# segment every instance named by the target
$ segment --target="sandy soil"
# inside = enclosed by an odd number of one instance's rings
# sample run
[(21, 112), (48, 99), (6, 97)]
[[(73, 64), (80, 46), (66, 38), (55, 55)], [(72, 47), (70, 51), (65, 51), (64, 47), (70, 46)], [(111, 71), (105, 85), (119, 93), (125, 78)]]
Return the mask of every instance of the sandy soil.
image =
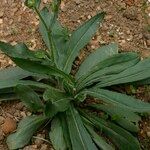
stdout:
[[(70, 30), (74, 30), (78, 26), (88, 19), (95, 15), (97, 12), (104, 11), (107, 13), (105, 20), (102, 27), (99, 30), (96, 35), (82, 52), (74, 64), (78, 66), (81, 61), (91, 52), (96, 48), (104, 44), (112, 42), (116, 42), (119, 43), (120, 51), (135, 51), (141, 54), (141, 57), (150, 57), (150, 2), (147, 0), (81, 0), (64, 0), (61, 6), (61, 10), (59, 18), (63, 25), (67, 26)], [(45, 47), (38, 32), (38, 19), (33, 12), (24, 6), (24, 0), (0, 0), (0, 40), (6, 41), (15, 44), (19, 42), (25, 42), (32, 50)], [(0, 104), (0, 150), (8, 150), (5, 142), (7, 135), (2, 132), (1, 126), (7, 118), (10, 118), (17, 122), (22, 118), (31, 114), (23, 105), (21, 102), (9, 102)], [(48, 150), (52, 149), (49, 143), (38, 139), (38, 137), (43, 138), (47, 137), (47, 131), (40, 131), (31, 141), (31, 143), (22, 150)], [(146, 150), (150, 149), (150, 119), (145, 118), (141, 124), (141, 130), (139, 134), (139, 139), (142, 145), (142, 149)], [(136, 94), (137, 96), (146, 101), (150, 101), (150, 86), (146, 89), (141, 86)], [(3, 68), (8, 67), (14, 65), (11, 60), (4, 55), (0, 51), (0, 67)], [(42, 0), (43, 4), (41, 5), (47, 5), (48, 0)]]

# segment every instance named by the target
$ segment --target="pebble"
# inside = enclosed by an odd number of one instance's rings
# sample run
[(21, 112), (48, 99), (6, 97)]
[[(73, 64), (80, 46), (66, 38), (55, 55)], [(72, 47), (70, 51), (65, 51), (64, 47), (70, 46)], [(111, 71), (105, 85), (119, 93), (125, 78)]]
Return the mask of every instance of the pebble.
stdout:
[(1, 115), (0, 117), (0, 125), (1, 125), (4, 123), (4, 119)]
[(92, 19), (90, 18), (93, 16), (89, 15), (87, 17), (88, 19)]
[(65, 3), (62, 1), (60, 7), (62, 11), (66, 11)]
[(122, 1), (118, 1), (117, 3), (121, 10), (122, 9), (126, 9), (126, 3)]
[(75, 0), (75, 2), (78, 6), (81, 2), (81, 0)]
[(17, 126), (16, 121), (10, 118), (6, 118), (4, 121), (4, 124), (2, 124), (2, 131), (6, 134), (13, 132), (15, 129), (16, 131)]
[(48, 145), (44, 144), (43, 144), (40, 149), (41, 150), (48, 150)]
[(0, 18), (3, 17), (4, 13), (4, 12), (0, 10)]
[(47, 0), (43, 0), (43, 3), (46, 4), (47, 2)]
[(127, 17), (125, 18), (132, 20), (137, 20), (138, 17), (137, 16), (138, 12), (137, 14), (137, 10), (131, 7), (131, 8), (126, 10), (123, 15), (123, 17)]
[(37, 147), (37, 145), (29, 145), (31, 146), (27, 146), (22, 149), (24, 150), (38, 150)]
[(1, 128), (0, 129), (0, 140), (1, 142), (4, 138), (3, 132)]
[(150, 47), (150, 40), (146, 40), (146, 43), (147, 47)]
[(35, 138), (35, 139), (34, 143), (38, 146), (42, 146), (40, 145), (43, 144), (44, 141), (42, 139), (38, 139), (40, 138), (44, 138), (43, 139), (46, 137), (42, 134), (38, 134), (37, 137), (39, 137), (39, 138)]
[(20, 102), (16, 104), (16, 109), (21, 110), (22, 110), (24, 106), (22, 102)]
[(3, 24), (3, 19), (0, 19), (0, 24)]
[(147, 136), (150, 137), (150, 132), (147, 132)]
[(20, 115), (24, 118), (27, 116), (25, 112), (23, 111), (24, 112), (20, 112)]

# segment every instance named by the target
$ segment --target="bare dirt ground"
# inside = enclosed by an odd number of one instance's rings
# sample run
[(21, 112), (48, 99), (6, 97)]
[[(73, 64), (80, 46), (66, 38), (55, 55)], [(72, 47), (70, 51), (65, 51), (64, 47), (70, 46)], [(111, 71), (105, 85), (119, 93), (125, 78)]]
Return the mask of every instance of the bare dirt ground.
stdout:
[[(67, 26), (70, 30), (74, 30), (78, 26), (88, 19), (95, 15), (97, 12), (104, 11), (107, 13), (103, 25), (100, 29), (87, 47), (81, 53), (75, 64), (76, 66), (84, 59), (86, 55), (93, 51), (96, 48), (104, 44), (112, 42), (117, 42), (119, 45), (121, 51), (135, 51), (140, 53), (141, 57), (150, 57), (150, 0), (84, 0), (64, 0), (61, 5), (60, 19), (63, 25)], [(19, 42), (24, 42), (32, 49), (37, 49), (43, 47), (43, 43), (40, 37), (38, 30), (38, 19), (33, 12), (24, 6), (24, 0), (0, 0), (0, 40), (6, 41), (15, 44)], [(17, 124), (20, 119), (31, 114), (23, 105), (21, 102), (10, 102), (6, 103), (0, 103), (0, 150), (8, 150), (5, 141), (10, 131), (6, 131), (2, 128), (5, 123), (14, 125), (11, 128), (14, 130)], [(22, 150), (50, 150), (50, 144), (46, 141), (39, 139), (40, 138), (46, 139), (47, 136), (46, 131), (41, 131), (33, 137), (30, 144)], [(145, 118), (141, 124), (140, 123), (141, 129), (139, 133), (139, 140), (140, 140), (142, 149), (146, 150), (150, 149), (150, 118)], [(141, 87), (136, 94), (137, 96), (146, 101), (150, 101), (150, 87), (144, 88)], [(0, 68), (8, 67), (14, 65), (11, 60), (4, 55), (0, 52)], [(43, 4), (47, 5), (48, 0), (42, 0)]]

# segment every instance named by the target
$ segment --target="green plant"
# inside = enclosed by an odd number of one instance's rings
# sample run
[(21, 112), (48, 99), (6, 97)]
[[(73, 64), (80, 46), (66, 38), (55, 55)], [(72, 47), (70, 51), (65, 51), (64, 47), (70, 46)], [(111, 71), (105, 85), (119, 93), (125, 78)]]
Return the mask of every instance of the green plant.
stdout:
[(36, 51), (30, 51), (26, 45), (22, 43), (13, 46), (7, 43), (0, 42), (0, 49), (16, 63), (17, 67), (4, 69), (0, 71), (0, 101), (12, 100), (19, 99), (32, 111), (32, 115), (23, 119), (19, 124), (16, 132), (8, 136), (7, 141), (9, 149), (17, 149), (25, 146), (30, 140), (35, 132), (42, 126), (47, 125), (50, 129), (49, 136), (54, 148), (57, 150), (94, 150), (98, 149), (109, 150), (113, 150), (116, 146), (121, 150), (140, 150), (140, 144), (133, 134), (139, 131), (139, 122), (141, 119), (141, 114), (150, 114), (150, 104), (141, 101), (125, 94), (116, 92), (112, 86), (117, 85), (132, 84), (150, 84), (150, 58), (142, 60), (141, 61), (139, 56), (135, 53), (130, 52), (126, 53), (118, 53), (118, 48), (116, 44), (110, 44), (97, 49), (94, 53), (90, 54), (83, 62), (74, 76), (70, 73), (73, 63), (79, 52), (88, 42), (92, 38), (103, 19), (105, 13), (98, 14), (89, 20), (72, 33), (70, 37), (66, 29), (61, 26), (57, 19), (60, 2), (60, 0), (54, 0), (51, 6), (52, 10), (51, 12), (46, 7), (41, 10), (39, 8), (40, 0), (26, 0), (26, 5), (36, 11), (40, 19), (40, 32), (47, 47), (47, 51), (38, 50)]

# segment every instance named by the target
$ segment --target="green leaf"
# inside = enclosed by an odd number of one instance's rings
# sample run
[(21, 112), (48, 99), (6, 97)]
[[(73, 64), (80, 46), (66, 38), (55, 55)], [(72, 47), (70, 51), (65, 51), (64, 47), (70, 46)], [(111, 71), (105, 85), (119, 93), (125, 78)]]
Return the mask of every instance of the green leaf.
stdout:
[(61, 120), (60, 121), (59, 117), (55, 117), (52, 121), (51, 126), (51, 130), (49, 134), (50, 138), (51, 141), (53, 146), (55, 149), (56, 150), (66, 150), (67, 148), (66, 142), (65, 142), (63, 130)]
[(58, 114), (59, 116), (59, 120), (60, 118), (62, 128), (64, 135), (64, 137), (66, 144), (68, 150), (72, 149), (70, 135), (69, 134), (69, 130), (67, 124), (67, 117), (65, 111), (64, 113), (62, 112)]
[(35, 87), (44, 89), (51, 88), (51, 86), (43, 83), (29, 80), (20, 80), (20, 82), (19, 80), (17, 84), (22, 85)]
[[(40, 28), (39, 26), (40, 32), (45, 43), (49, 50), (51, 49), (49, 40), (49, 36), (45, 27), (42, 21), (40, 19)], [(49, 11), (45, 6), (40, 12), (40, 13), (48, 28), (50, 28), (52, 16), (49, 12)]]
[(91, 138), (89, 134), (84, 126), (80, 116), (76, 109), (72, 106), (70, 106), (70, 107), (66, 112), (68, 126), (71, 140), (72, 145), (72, 149), (75, 150), (97, 150), (97, 149)]
[(46, 89), (47, 88), (48, 88), (52, 87), (48, 85), (43, 83), (33, 81), (27, 80), (10, 80), (12, 79), (8, 80), (0, 81), (0, 91), (4, 90), (3, 91), (3, 92), (0, 93), (4, 93), (6, 89), (7, 91), (8, 88), (12, 88), (18, 85), (18, 84), (25, 85), (29, 85), (35, 87)]
[(2, 81), (1, 79), (0, 84), (0, 89), (10, 88), (14, 87), (18, 84), (19, 80), (6, 80)]
[(69, 106), (70, 102), (73, 99), (70, 96), (63, 92), (53, 88), (49, 89), (51, 88), (48, 89), (44, 92), (43, 97), (45, 101), (48, 101), (46, 108), (46, 115), (49, 116), (53, 117), (56, 113), (61, 112), (63, 112), (67, 110)]
[(70, 72), (72, 65), (73, 62), (77, 56), (79, 52), (90, 40), (95, 33), (99, 26), (99, 23), (102, 22), (102, 21), (104, 17), (105, 13), (101, 13), (99, 14), (98, 14), (89, 20), (81, 26), (75, 31), (72, 34), (68, 43), (68, 45), (66, 49), (67, 49), (67, 56), (64, 61), (63, 65), (63, 69), (66, 73), (70, 73)]
[(36, 7), (39, 8), (41, 3), (41, 0), (35, 0), (36, 2)]
[(97, 83), (97, 87), (104, 87), (114, 85), (126, 83), (129, 83), (138, 81), (146, 79), (150, 77), (150, 58), (148, 58), (146, 59), (141, 61), (134, 66), (131, 67), (118, 74), (114, 75), (113, 75), (109, 77), (104, 78), (102, 82), (98, 84)]
[(115, 143), (117, 147), (121, 150), (127, 150), (125, 149), (132, 150), (140, 150), (140, 145), (137, 139), (131, 134), (122, 128), (118, 126), (111, 122), (107, 121), (104, 120), (100, 118), (95, 115), (90, 114), (92, 113), (83, 112), (83, 111), (81, 112), (84, 117), (85, 117), (98, 129), (109, 138), (111, 139), (111, 141)]
[(17, 100), (19, 98), (15, 95), (17, 94), (11, 93), (3, 93), (5, 94), (0, 94), (0, 102), (3, 101)]
[(37, 60), (37, 61), (40, 60), (36, 58), (33, 51), (29, 50), (25, 44), (24, 43), (20, 43), (14, 46), (13, 46), (8, 43), (2, 42), (0, 40), (0, 47), (1, 51), (2, 51), (8, 56), (12, 58), (21, 58), (26, 59)]
[(76, 74), (76, 78), (77, 80), (81, 77), (86, 74), (94, 68), (92, 67), (96, 67), (94, 66), (101, 62), (113, 55), (118, 53), (118, 45), (113, 43), (105, 46), (103, 46), (101, 47), (96, 50), (94, 51), (96, 52), (91, 53), (83, 62), (79, 68), (78, 72)]
[(27, 77), (33, 75), (33, 73), (31, 73), (22, 69), (18, 67), (11, 67), (9, 68), (8, 68), (0, 70), (0, 89), (10, 88), (16, 86), (19, 80)]
[(18, 67), (11, 67), (7, 68), (0, 70), (0, 81), (9, 80), (16, 80), (25, 78), (32, 75), (33, 74), (29, 72), (22, 69)]
[(99, 136), (101, 135), (99, 135), (95, 132), (93, 128), (88, 125), (85, 125), (89, 133), (91, 134), (92, 138), (97, 145), (101, 150), (116, 150), (104, 140), (105, 139)]
[(33, 135), (42, 124), (45, 123), (46, 119), (45, 117), (41, 116), (31, 116), (24, 118), (19, 124), (16, 132), (8, 136), (7, 141), (6, 141), (8, 146), (10, 150), (13, 150), (21, 148), (28, 144)]
[(26, 106), (27, 107), (31, 110), (35, 112), (44, 108), (44, 106), (38, 94), (36, 92), (35, 93), (33, 89), (26, 85), (17, 85), (15, 89), (15, 91), (21, 101), (23, 101), (23, 102)]
[[(9, 43), (5, 43), (0, 41), (0, 49), (8, 56), (12, 59), (15, 58), (25, 59), (37, 61), (47, 65), (51, 64), (51, 60), (47, 57), (47, 52), (42, 50), (38, 50), (34, 51), (29, 50), (27, 46), (23, 43), (19, 43), (14, 46), (10, 45)], [(41, 56), (43, 57), (39, 57), (39, 54), (43, 55)]]
[(110, 104), (90, 104), (88, 105), (97, 110), (101, 110), (107, 113), (111, 116), (112, 120), (120, 125), (124, 128), (132, 132), (138, 132), (140, 130), (139, 127), (139, 121), (141, 120), (140, 116), (139, 116), (130, 110), (125, 108), (121, 108), (121, 107)]
[(138, 81), (132, 84), (139, 85), (149, 85), (150, 83), (150, 78), (145, 79), (140, 81)]
[[(63, 69), (62, 62), (65, 56), (66, 51), (65, 47), (66, 49), (66, 45), (69, 35), (69, 34), (66, 29), (62, 27), (58, 20), (53, 21), (54, 15), (54, 13), (53, 12), (49, 12), (49, 11), (46, 7), (44, 8), (40, 11), (40, 13), (44, 20), (47, 26), (47, 27), (51, 29), (51, 39), (53, 43), (53, 45), (55, 49), (54, 53), (55, 63), (59, 69)], [(40, 21), (40, 32), (45, 43), (49, 50), (51, 49), (51, 45), (50, 43), (49, 36), (46, 29), (41, 20)]]
[(101, 100), (107, 103), (111, 103), (112, 105), (119, 106), (119, 107), (128, 109), (134, 112), (145, 113), (150, 113), (150, 104), (142, 101), (138, 99), (134, 98), (130, 96), (125, 95), (127, 94), (123, 94), (115, 92), (114, 92), (107, 90), (95, 88), (96, 89), (92, 88), (94, 89), (89, 89), (84, 92), (85, 93), (96, 98)]
[(31, 72), (39, 74), (51, 76), (52, 75), (56, 76), (61, 77), (64, 79), (65, 79), (70, 82), (73, 82), (73, 80), (71, 76), (66, 74), (60, 70), (52, 66), (48, 66), (40, 64), (41, 63), (31, 61), (29, 60), (17, 58), (14, 58), (13, 60), (17, 65), (23, 69), (28, 71)]
[(86, 86), (88, 86), (95, 83), (100, 82), (101, 84), (106, 77), (108, 78), (114, 75), (118, 75), (121, 72), (133, 66), (139, 62), (139, 57), (136, 53), (128, 52), (130, 53), (126, 53), (118, 54), (114, 55), (109, 58), (108, 58), (94, 66), (90, 72), (86, 75), (82, 76), (77, 82), (77, 89), (81, 89)]

